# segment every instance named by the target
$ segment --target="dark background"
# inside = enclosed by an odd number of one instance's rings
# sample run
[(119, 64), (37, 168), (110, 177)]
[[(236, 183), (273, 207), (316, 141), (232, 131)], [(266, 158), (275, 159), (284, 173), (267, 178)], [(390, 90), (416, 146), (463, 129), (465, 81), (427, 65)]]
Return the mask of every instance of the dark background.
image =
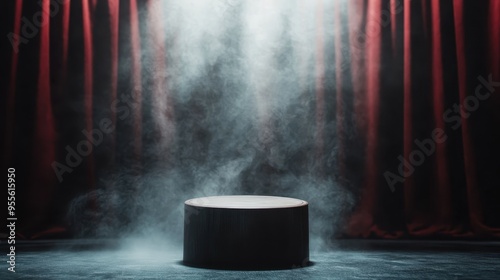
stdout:
[[(155, 224), (155, 218), (177, 213), (185, 198), (200, 194), (248, 193), (301, 196), (319, 204), (312, 211), (328, 229), (318, 231), (328, 237), (478, 239), (498, 239), (500, 235), (499, 125), (500, 121), (498, 88), (456, 129), (442, 119), (443, 113), (474, 93), (480, 75), (500, 82), (500, 6), (497, 1), (404, 1), (404, 12), (396, 13), (390, 24), (371, 27), (370, 17), (380, 18), (392, 1), (353, 1), (319, 8), (315, 40), (311, 41), (317, 52), (314, 60), (288, 78), (269, 87), (269, 95), (295, 87), (300, 94), (282, 110), (271, 110), (263, 122), (247, 117), (258, 111), (254, 102), (234, 99), (234, 92), (249, 86), (241, 76), (227, 76), (228, 69), (238, 69), (241, 46), (238, 17), (239, 6), (232, 6), (234, 13), (223, 41), (227, 48), (225, 55), (206, 65), (198, 79), (182, 82), (176, 60), (175, 31), (169, 30), (165, 36), (157, 36), (158, 27), (148, 20), (159, 12), (149, 8), (154, 1), (104, 1), (100, 0), (60, 5), (60, 11), (15, 54), (6, 34), (12, 33), (22, 17), (30, 18), (42, 8), (34, 1), (2, 1), (0, 5), (2, 42), (0, 71), (2, 169), (16, 168), (16, 212), (19, 220), (17, 234), (23, 239), (104, 236), (135, 231), (138, 217), (152, 217), (147, 223), (163, 230), (172, 230), (168, 224)], [(399, 155), (407, 156), (417, 147), (412, 141), (428, 138), (435, 127), (443, 128), (449, 138), (392, 192), (383, 176), (386, 169), (397, 174)], [(102, 118), (109, 118), (116, 126), (81, 164), (59, 182), (51, 165), (55, 161), (65, 163), (66, 147), (76, 147), (83, 138), (81, 129), (97, 129)], [(291, 68), (295, 54), (292, 43), (285, 34), (274, 55), (274, 67)], [(212, 179), (210, 174), (224, 174), (221, 165), (238, 174), (229, 179)], [(339, 23), (346, 32), (332, 37), (330, 22)], [(225, 187), (199, 192), (206, 180)], [(116, 99), (118, 108), (129, 108), (129, 114), (122, 120), (123, 111), (109, 110)], [(128, 106), (123, 97), (132, 98), (134, 106)], [(310, 80), (304, 85), (299, 83), (300, 76)], [(369, 34), (364, 41), (357, 34)], [(350, 11), (337, 12), (334, 7)]]

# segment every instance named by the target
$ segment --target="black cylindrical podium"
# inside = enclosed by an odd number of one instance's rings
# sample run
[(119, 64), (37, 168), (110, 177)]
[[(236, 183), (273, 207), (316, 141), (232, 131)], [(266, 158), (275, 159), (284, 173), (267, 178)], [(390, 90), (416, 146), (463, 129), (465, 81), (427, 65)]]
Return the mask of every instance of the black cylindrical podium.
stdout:
[(291, 268), (304, 266), (309, 263), (308, 203), (302, 200), (284, 197), (266, 196), (240, 195), (242, 196), (218, 196), (190, 199), (185, 202), (184, 237), (184, 263), (191, 266), (226, 269), (258, 269)]

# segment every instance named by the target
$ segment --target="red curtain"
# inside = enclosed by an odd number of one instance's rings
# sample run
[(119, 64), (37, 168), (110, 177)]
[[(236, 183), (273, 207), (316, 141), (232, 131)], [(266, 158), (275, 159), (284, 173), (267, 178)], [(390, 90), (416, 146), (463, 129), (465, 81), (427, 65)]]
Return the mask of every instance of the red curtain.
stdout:
[[(498, 8), (497, 0), (474, 3), (470, 1), (432, 1), (374, 1), (356, 2), (365, 13), (360, 25), (352, 16), (352, 21), (359, 26), (358, 32), (367, 35), (364, 47), (364, 65), (357, 66), (361, 73), (352, 72), (366, 85), (357, 95), (366, 120), (360, 134), (364, 136), (366, 161), (361, 202), (351, 221), (348, 232), (352, 236), (365, 237), (374, 236), (387, 238), (410, 237), (423, 237), (494, 238), (499, 236), (499, 224), (495, 214), (498, 210), (498, 183), (499, 165), (495, 159), (499, 156), (497, 127), (500, 115), (495, 110), (499, 100), (492, 85), (498, 78), (498, 47), (498, 24), (495, 19)], [(439, 134), (443, 137), (434, 141), (428, 141)], [(394, 188), (392, 193), (387, 186), (392, 184)]]
[[(500, 238), (500, 131), (499, 94), (500, 64), (500, 1), (376, 0), (336, 1), (334, 6), (316, 2), (315, 66), (305, 71), (315, 71), (314, 90), (303, 93), (315, 96), (315, 153), (322, 161), (329, 148), (325, 141), (334, 129), (338, 144), (334, 169), (324, 164), (317, 176), (333, 176), (358, 196), (358, 202), (342, 232), (344, 237), (401, 238), (405, 237), (484, 238)], [(158, 1), (114, 0), (79, 1), (75, 0), (44, 0), (40, 2), (16, 0), (1, 4), (2, 34), (7, 34), (7, 48), (2, 49), (1, 88), (5, 120), (2, 127), (3, 167), (16, 167), (19, 180), (17, 199), (23, 220), (19, 233), (28, 238), (41, 238), (66, 231), (63, 206), (76, 195), (93, 190), (99, 177), (96, 171), (104, 168), (112, 169), (126, 162), (134, 162), (134, 171), (140, 174), (150, 162), (167, 161), (173, 147), (177, 128), (175, 124), (176, 108), (174, 94), (168, 90), (169, 76), (157, 74), (169, 71), (167, 44), (175, 44), (175, 38), (165, 38), (158, 20), (163, 16)], [(54, 172), (53, 162), (66, 160), (67, 146), (78, 147), (82, 128), (91, 134), (103, 118), (109, 119), (115, 130), (103, 140), (107, 145), (90, 150), (83, 167), (65, 170), (63, 183)], [(162, 139), (163, 154), (146, 154), (144, 145)], [(143, 130), (145, 122), (157, 128), (146, 135)], [(327, 126), (327, 118), (337, 119), (335, 127)], [(120, 114), (130, 114), (129, 122), (121, 121)], [(119, 110), (120, 104), (128, 104), (129, 112)], [(330, 39), (329, 27), (338, 30)], [(153, 63), (153, 69), (145, 68), (145, 61)], [(324, 23), (334, 21), (334, 27)]]

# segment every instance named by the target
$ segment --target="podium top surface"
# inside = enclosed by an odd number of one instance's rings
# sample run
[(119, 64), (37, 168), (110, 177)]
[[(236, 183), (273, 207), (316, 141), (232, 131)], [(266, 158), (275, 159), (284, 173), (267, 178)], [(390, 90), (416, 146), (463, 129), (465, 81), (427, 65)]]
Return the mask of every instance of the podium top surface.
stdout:
[(184, 204), (196, 207), (218, 208), (235, 209), (264, 209), (283, 208), (300, 207), (308, 204), (306, 201), (298, 199), (285, 197), (271, 196), (245, 195), (231, 195), (227, 196), (213, 196), (189, 199)]

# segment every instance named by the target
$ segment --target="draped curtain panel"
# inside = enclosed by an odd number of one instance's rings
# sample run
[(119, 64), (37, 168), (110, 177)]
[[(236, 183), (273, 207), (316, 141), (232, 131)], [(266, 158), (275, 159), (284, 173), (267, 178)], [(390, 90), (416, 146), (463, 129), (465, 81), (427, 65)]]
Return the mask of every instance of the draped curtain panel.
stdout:
[[(144, 0), (45, 0), (39, 1), (17, 0), (0, 3), (2, 39), (0, 84), (2, 113), (1, 142), (3, 170), (16, 167), (16, 210), (20, 218), (18, 235), (31, 239), (71, 235), (68, 211), (76, 197), (90, 193), (84, 207), (92, 219), (102, 224), (117, 223), (99, 216), (100, 211), (125, 223), (131, 217), (126, 210), (111, 207), (113, 196), (102, 197), (103, 190), (118, 194), (144, 192), (133, 180), (122, 180), (120, 184), (108, 183), (109, 174), (119, 174), (125, 169), (134, 178), (147, 175), (151, 171), (173, 175), (172, 170), (183, 170), (181, 166), (224, 166), (225, 173), (236, 172), (241, 193), (276, 193), (272, 188), (285, 176), (311, 174), (327, 183), (324, 189), (310, 189), (305, 185), (295, 193), (337, 194), (332, 189), (348, 193), (352, 204), (341, 211), (335, 207), (326, 208), (328, 217), (345, 216), (340, 222), (332, 218), (331, 223), (339, 223), (334, 236), (354, 238), (432, 238), (497, 239), (500, 235), (500, 20), (500, 1), (421, 0), (289, 1), (286, 5), (297, 11), (310, 12), (311, 27), (300, 21), (287, 23), (268, 53), (244, 43), (261, 35), (265, 47), (266, 32), (244, 33), (254, 27), (244, 21), (239, 1), (219, 1), (230, 22), (224, 26), (231, 35), (200, 45), (200, 60), (182, 56), (190, 49), (188, 40), (196, 34), (175, 10), (164, 10), (165, 3), (174, 1)], [(260, 61), (265, 56), (275, 65), (272, 71), (250, 59), (242, 59), (246, 55)], [(221, 45), (230, 46), (211, 62), (206, 55)], [(290, 101), (292, 94), (299, 105), (281, 110), (278, 104)], [(211, 28), (210, 24), (192, 19), (194, 28)], [(244, 69), (252, 75), (231, 74), (231, 69)], [(313, 50), (311, 55), (301, 55), (301, 45)], [(204, 65), (193, 69), (188, 79), (184, 74), (191, 65)], [(248, 150), (255, 151), (247, 162), (241, 163)], [(295, 33), (304, 34), (302, 43), (292, 39)], [(178, 171), (176, 177), (189, 177), (191, 173)], [(167, 195), (176, 196), (176, 191), (165, 186)], [(215, 184), (232, 184), (214, 178)]]

